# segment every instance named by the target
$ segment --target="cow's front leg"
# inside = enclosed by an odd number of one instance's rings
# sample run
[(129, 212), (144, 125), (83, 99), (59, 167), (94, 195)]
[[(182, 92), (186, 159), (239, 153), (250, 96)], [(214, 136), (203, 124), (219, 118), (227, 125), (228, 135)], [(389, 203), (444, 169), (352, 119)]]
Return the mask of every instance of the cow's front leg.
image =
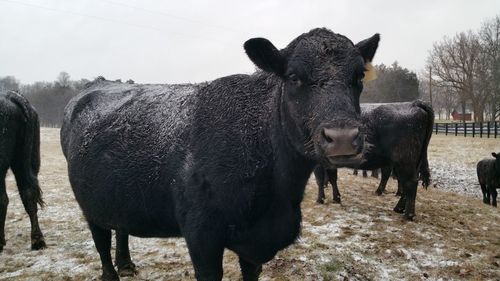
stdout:
[(244, 281), (257, 281), (259, 278), (259, 276), (262, 271), (262, 265), (260, 264), (255, 264), (244, 259), (240, 256), (239, 259), (240, 266), (242, 274), (243, 280)]

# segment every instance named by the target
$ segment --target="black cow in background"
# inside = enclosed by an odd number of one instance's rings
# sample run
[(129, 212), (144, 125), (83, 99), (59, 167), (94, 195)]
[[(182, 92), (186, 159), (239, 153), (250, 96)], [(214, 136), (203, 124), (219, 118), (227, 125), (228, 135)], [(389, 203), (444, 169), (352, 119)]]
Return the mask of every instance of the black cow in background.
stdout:
[[(430, 183), (430, 174), (427, 156), (427, 149), (432, 133), (432, 128), (434, 120), (434, 112), (428, 104), (422, 101), (382, 104), (361, 104), (363, 126), (366, 137), (366, 144), (369, 148), (363, 155), (366, 161), (360, 165), (348, 165), (338, 166), (365, 170), (382, 169), (382, 178), (377, 191), (379, 195), (383, 193), (388, 179), (393, 169), (398, 181), (398, 187), (402, 192), (402, 196), (393, 211), (405, 213), (405, 217), (411, 220), (415, 215), (415, 202), (418, 180), (422, 180), (422, 186), (427, 187)], [(337, 169), (332, 169), (325, 171), (319, 165), (315, 170), (315, 175), (318, 185), (318, 202), (322, 203), (325, 197), (323, 190), (329, 180), (332, 184), (333, 194), (333, 202), (340, 202), (340, 194), (336, 183), (337, 177)]]
[(486, 204), (490, 204), (490, 201), (492, 206), (497, 207), (497, 193), (496, 189), (500, 188), (500, 153), (493, 152), (492, 155), (495, 159), (484, 159), (478, 162), (477, 167), (477, 174), (478, 178), (481, 188), (483, 196), (483, 202)]
[(6, 244), (5, 235), (5, 224), (7, 208), (9, 202), (6, 190), (5, 179), (7, 171), (10, 168), (14, 174), (23, 205), (30, 218), (31, 228), (31, 249), (36, 250), (41, 249), (46, 247), (43, 235), (39, 226), (37, 214), (37, 203), (43, 206), (42, 194), (37, 177), (40, 167), (40, 131), (38, 115), (35, 110), (24, 97), (15, 92), (10, 91), (6, 93), (0, 93), (0, 253)]
[(76, 198), (85, 216), (101, 259), (104, 280), (119, 280), (111, 259), (111, 229), (117, 232), (116, 262), (119, 273), (133, 273), (134, 267), (129, 254), (128, 235), (143, 237), (185, 237), (197, 280), (221, 280), (223, 251), (227, 248), (238, 254), (243, 280), (257, 280), (263, 264), (273, 258), (275, 254), (295, 241), (299, 235), (302, 215), (300, 207), (306, 183), (317, 162), (330, 168), (337, 163), (356, 163), (362, 158), (363, 138), (359, 131), (359, 96), (362, 90), (365, 65), (372, 60), (378, 45), (378, 34), (355, 45), (346, 37), (322, 28), (301, 35), (280, 51), (264, 38), (249, 39), (244, 45), (246, 53), (260, 70), (251, 75), (233, 75), (202, 84), (166, 85), (143, 85), (98, 81), (68, 103), (61, 131), (61, 140), (64, 154), (68, 162), (69, 179)]

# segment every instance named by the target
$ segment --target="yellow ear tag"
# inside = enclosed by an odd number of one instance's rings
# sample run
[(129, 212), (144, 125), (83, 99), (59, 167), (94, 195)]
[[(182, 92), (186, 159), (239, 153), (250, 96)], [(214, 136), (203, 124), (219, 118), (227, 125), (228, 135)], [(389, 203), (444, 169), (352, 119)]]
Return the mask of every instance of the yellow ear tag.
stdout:
[(364, 73), (365, 74), (363, 80), (361, 81), (366, 82), (371, 81), (377, 79), (377, 76), (376, 71), (371, 62), (367, 62), (366, 64), (365, 62), (365, 69), (366, 69)]

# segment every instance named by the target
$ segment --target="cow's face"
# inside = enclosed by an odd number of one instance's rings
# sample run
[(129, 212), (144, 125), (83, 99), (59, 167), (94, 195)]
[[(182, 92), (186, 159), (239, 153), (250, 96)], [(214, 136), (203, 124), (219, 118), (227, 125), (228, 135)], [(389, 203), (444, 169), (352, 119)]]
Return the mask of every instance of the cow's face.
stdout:
[(274, 73), (283, 81), (280, 91), (280, 123), (285, 133), (296, 149), (305, 155), (321, 162), (326, 167), (344, 164), (360, 160), (364, 137), (360, 131), (360, 114), (359, 99), (363, 86), (363, 82), (367, 68), (373, 57), (378, 45), (379, 38), (378, 34), (355, 45), (347, 38), (326, 29), (316, 29), (298, 37), (284, 49), (278, 50), (267, 39), (257, 38), (248, 40), (245, 44), (245, 50), (252, 61), (262, 70)]
[(493, 152), (492, 155), (495, 159), (495, 171), (498, 177), (499, 176), (500, 178), (500, 152), (498, 153)]

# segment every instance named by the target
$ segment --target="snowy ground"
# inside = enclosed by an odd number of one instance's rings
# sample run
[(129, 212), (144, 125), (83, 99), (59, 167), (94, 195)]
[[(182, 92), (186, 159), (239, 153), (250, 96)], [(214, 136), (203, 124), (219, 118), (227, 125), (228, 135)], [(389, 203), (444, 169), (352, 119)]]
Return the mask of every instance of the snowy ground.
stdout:
[[(479, 198), (475, 175), (475, 163), (480, 159), (489, 155), (491, 151), (500, 151), (500, 140), (468, 139), (457, 137), (433, 136), (429, 150), (429, 158), (437, 188), (419, 189), (416, 208), (417, 216), (415, 222), (407, 222), (392, 210), (398, 198), (389, 193), (380, 197), (373, 195), (379, 180), (352, 176), (348, 170), (340, 171), (339, 185), (343, 201), (342, 205), (331, 204), (319, 205), (315, 203), (316, 187), (311, 178), (303, 204), (304, 221), (301, 239), (278, 255), (264, 267), (260, 280), (500, 280), (500, 210), (484, 205)], [(42, 167), (40, 178), (47, 206), (39, 212), (41, 225), (49, 247), (41, 251), (30, 251), (29, 220), (22, 206), (12, 176), (8, 177), (7, 181), (10, 200), (6, 225), (7, 244), (0, 256), (0, 280), (95, 280), (100, 274), (100, 263), (88, 230), (67, 181), (66, 164), (59, 147), (58, 129), (43, 129), (42, 130)], [(194, 280), (194, 275), (184, 241), (180, 239), (147, 239), (131, 238), (132, 257), (138, 267), (139, 275), (121, 280)], [(240, 275), (236, 256), (227, 250), (224, 261), (224, 280), (238, 280)], [(388, 193), (395, 190), (394, 181), (389, 180)], [(464, 196), (457, 193), (465, 193), (473, 196)]]
[(441, 134), (432, 136), (429, 148), (429, 165), (431, 169), (431, 175), (434, 183), (437, 188), (451, 191), (476, 197), (482, 197), (480, 187), (477, 180), (476, 167), (477, 162), (484, 158), (492, 158), (491, 152), (500, 152), (500, 138), (495, 139), (491, 138), (475, 138), (459, 136), (446, 136)]

